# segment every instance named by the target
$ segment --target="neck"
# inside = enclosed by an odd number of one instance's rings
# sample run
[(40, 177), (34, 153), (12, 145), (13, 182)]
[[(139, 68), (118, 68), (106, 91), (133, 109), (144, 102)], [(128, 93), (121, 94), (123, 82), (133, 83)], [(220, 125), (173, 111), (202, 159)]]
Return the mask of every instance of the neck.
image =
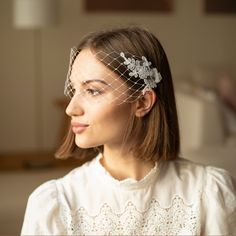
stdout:
[(146, 161), (136, 157), (131, 153), (123, 150), (117, 149), (112, 149), (104, 146), (104, 150), (102, 160), (101, 158), (101, 163), (103, 166), (115, 179), (122, 180), (127, 178), (131, 178), (136, 180), (140, 180), (145, 177), (154, 166), (154, 161)]

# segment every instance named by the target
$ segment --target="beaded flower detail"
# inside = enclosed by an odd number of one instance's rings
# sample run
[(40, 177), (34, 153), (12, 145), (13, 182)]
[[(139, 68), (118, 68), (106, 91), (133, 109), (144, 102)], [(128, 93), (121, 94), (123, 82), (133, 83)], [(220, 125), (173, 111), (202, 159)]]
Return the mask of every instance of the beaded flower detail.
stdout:
[(143, 89), (143, 93), (146, 93), (144, 92), (149, 91), (158, 86), (156, 85), (162, 80), (162, 76), (161, 75), (158, 71), (156, 67), (152, 68), (151, 67), (151, 62), (149, 62), (145, 56), (142, 56), (141, 60), (130, 57), (128, 59), (122, 51), (120, 54), (120, 56), (124, 59), (124, 63), (123, 64), (127, 66), (127, 68), (130, 70), (129, 75), (129, 76), (133, 76), (136, 78), (138, 77), (143, 80), (145, 84), (145, 88)]

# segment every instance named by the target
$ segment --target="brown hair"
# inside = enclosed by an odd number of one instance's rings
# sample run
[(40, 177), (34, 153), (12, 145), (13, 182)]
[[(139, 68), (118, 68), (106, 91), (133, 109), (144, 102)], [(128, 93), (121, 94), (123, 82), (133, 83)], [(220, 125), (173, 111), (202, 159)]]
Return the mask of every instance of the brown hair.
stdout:
[[(151, 62), (153, 67), (156, 67), (162, 76), (162, 80), (154, 90), (157, 96), (157, 101), (149, 113), (142, 118), (133, 117), (125, 138), (130, 144), (130, 151), (132, 151), (137, 158), (142, 158), (148, 160), (166, 160), (176, 158), (179, 153), (180, 144), (178, 120), (176, 106), (174, 91), (171, 73), (166, 55), (163, 48), (157, 38), (151, 32), (139, 27), (129, 27), (103, 31), (101, 31), (90, 34), (84, 38), (78, 46), (78, 50), (80, 51), (85, 48), (89, 48), (95, 52), (102, 51), (109, 54), (114, 51), (119, 52), (128, 52), (139, 57), (145, 56)], [(63, 143), (56, 153), (56, 157), (59, 158), (64, 159), (70, 156), (75, 156), (86, 161), (91, 159), (96, 156), (101, 151), (103, 147), (84, 149), (77, 147), (74, 141), (74, 135), (70, 127), (68, 133)], [(117, 66), (111, 65), (114, 69)], [(105, 63), (108, 68), (109, 66)]]

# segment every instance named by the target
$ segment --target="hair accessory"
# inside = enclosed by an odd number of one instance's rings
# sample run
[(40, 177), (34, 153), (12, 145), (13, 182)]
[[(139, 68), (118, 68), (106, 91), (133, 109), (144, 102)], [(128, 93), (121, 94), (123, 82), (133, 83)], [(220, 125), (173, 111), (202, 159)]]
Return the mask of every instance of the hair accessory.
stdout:
[(64, 94), (69, 97), (72, 97), (73, 95), (73, 90), (74, 90), (72, 86), (71, 85), (70, 78), (72, 70), (72, 68), (74, 61), (79, 53), (79, 52), (76, 47), (72, 47), (74, 48), (71, 48), (70, 52), (70, 56), (69, 65), (67, 76), (65, 83), (64, 90)]
[(158, 72), (157, 68), (151, 68), (151, 62), (148, 62), (148, 61), (145, 56), (142, 56), (141, 60), (136, 59), (131, 57), (127, 58), (123, 52), (121, 52), (120, 55), (124, 60), (124, 63), (130, 71), (129, 76), (134, 76), (135, 78), (139, 77), (139, 78), (144, 80), (145, 85), (146, 85), (143, 90), (143, 94), (147, 91), (149, 91), (156, 87), (157, 87), (157, 83), (158, 83), (161, 81), (162, 77), (160, 73)]
[(89, 64), (81, 66), (78, 65), (82, 62), (75, 61), (80, 51), (75, 47), (71, 49), (69, 67), (64, 89), (64, 94), (71, 98), (75, 97), (80, 99), (80, 101), (92, 103), (105, 101), (110, 103), (114, 102), (117, 104), (121, 104), (125, 102), (134, 102), (146, 92), (155, 88), (162, 78), (156, 67), (151, 67), (151, 63), (144, 56), (142, 57), (135, 56), (128, 52), (118, 52), (114, 50), (109, 53), (103, 51), (93, 52), (92, 53), (95, 58), (104, 65), (104, 70), (97, 71), (97, 67)]

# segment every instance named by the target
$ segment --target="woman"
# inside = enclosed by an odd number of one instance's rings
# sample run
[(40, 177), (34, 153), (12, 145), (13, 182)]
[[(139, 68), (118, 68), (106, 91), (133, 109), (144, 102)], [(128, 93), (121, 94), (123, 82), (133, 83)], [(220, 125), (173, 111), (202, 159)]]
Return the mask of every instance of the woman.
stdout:
[(48, 181), (36, 189), (29, 198), (22, 230), (23, 235), (43, 234), (48, 235), (76, 234), (89, 235), (181, 235), (236, 234), (236, 203), (235, 186), (233, 181), (226, 171), (212, 167), (207, 167), (179, 158), (179, 130), (172, 79), (166, 55), (160, 43), (153, 34), (141, 28), (131, 27), (99, 32), (91, 34), (84, 38), (77, 48), (72, 49), (69, 70), (65, 86), (65, 92), (71, 99), (66, 111), (71, 118), (71, 126), (65, 141), (56, 154), (58, 158), (65, 158), (75, 156), (80, 159), (84, 158), (86, 163), (72, 171), (61, 179)]

